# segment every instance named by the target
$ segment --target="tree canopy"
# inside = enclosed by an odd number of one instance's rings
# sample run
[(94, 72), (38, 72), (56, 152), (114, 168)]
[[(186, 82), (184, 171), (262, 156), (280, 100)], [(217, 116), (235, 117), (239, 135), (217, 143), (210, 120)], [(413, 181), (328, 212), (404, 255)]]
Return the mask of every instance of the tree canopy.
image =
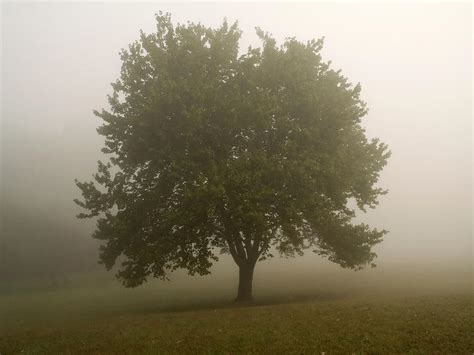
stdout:
[(372, 247), (381, 241), (385, 231), (351, 223), (356, 211), (348, 206), (352, 199), (360, 210), (376, 207), (378, 197), (386, 192), (375, 185), (389, 155), (388, 147), (377, 139), (368, 140), (360, 121), (367, 112), (366, 105), (360, 98), (361, 85), (355, 85), (321, 58), (323, 39), (302, 42), (290, 37), (279, 47), (272, 35), (256, 29), (262, 44), (258, 49), (250, 47), (243, 55), (239, 51), (240, 32), (237, 23), (229, 25), (226, 20), (217, 30), (193, 23), (173, 25), (170, 14), (156, 14), (156, 33), (141, 33), (139, 39), (121, 52), (122, 66), (120, 77), (112, 86), (114, 91), (109, 97), (110, 110), (93, 111), (104, 122), (97, 132), (106, 138), (103, 152), (110, 155), (110, 162), (98, 162), (98, 171), (91, 182), (76, 182), (84, 198), (75, 202), (87, 210), (78, 217), (98, 217), (94, 238), (102, 240), (100, 259), (109, 270), (120, 260), (118, 275), (128, 287), (138, 286), (151, 276), (165, 279), (168, 271), (184, 267), (191, 274), (207, 274), (220, 253), (229, 253), (240, 269), (239, 299), (250, 299), (251, 281), (256, 262), (272, 256), (272, 250), (286, 256), (301, 255), (306, 248), (346, 268), (358, 269), (372, 263), (375, 257)]

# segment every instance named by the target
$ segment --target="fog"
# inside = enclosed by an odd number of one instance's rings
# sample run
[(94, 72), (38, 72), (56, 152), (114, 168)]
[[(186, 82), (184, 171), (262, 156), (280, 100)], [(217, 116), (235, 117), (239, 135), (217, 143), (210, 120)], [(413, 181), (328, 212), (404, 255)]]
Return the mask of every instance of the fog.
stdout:
[[(103, 141), (95, 130), (101, 123), (91, 110), (107, 107), (106, 95), (112, 92), (110, 84), (119, 77), (121, 63), (118, 52), (139, 37), (140, 28), (149, 33), (155, 30), (154, 14), (160, 10), (171, 13), (174, 22), (197, 21), (212, 27), (220, 25), (225, 16), (230, 21), (238, 20), (242, 31), (241, 50), (259, 43), (254, 28), (258, 26), (272, 34), (280, 44), (287, 36), (303, 41), (325, 36), (323, 59), (329, 61), (354, 83), (361, 82), (363, 100), (368, 103), (369, 113), (363, 121), (369, 136), (378, 137), (389, 146), (392, 156), (382, 174), (379, 185), (389, 190), (376, 209), (358, 215), (358, 219), (390, 232), (376, 249), (378, 269), (386, 265), (420, 265), (425, 267), (470, 269), (472, 260), (472, 73), (472, 17), (470, 4), (400, 4), (396, 5), (251, 3), (128, 4), (120, 3), (12, 3), (2, 3), (1, 98), (1, 253), (4, 275), (32, 275), (50, 270), (81, 271), (96, 268), (97, 246), (90, 236), (94, 228), (94, 222), (75, 219), (79, 209), (72, 201), (81, 195), (73, 179), (88, 180), (95, 171)], [(310, 269), (321, 263), (318, 257), (310, 253), (298, 260), (272, 259), (266, 267), (292, 264)]]

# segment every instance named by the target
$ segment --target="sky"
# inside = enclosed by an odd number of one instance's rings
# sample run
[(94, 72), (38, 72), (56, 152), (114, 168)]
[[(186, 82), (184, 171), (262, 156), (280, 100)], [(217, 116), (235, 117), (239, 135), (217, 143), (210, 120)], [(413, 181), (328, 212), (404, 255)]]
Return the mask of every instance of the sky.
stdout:
[(363, 123), (370, 137), (378, 137), (390, 146), (392, 156), (382, 174), (379, 185), (389, 190), (376, 209), (358, 216), (358, 220), (391, 231), (377, 248), (378, 263), (422, 261), (430, 264), (471, 263), (473, 250), (472, 239), (473, 218), (472, 199), (472, 98), (472, 6), (468, 4), (449, 4), (405, 3), (397, 4), (299, 3), (98, 3), (2, 3), (1, 92), (1, 195), (3, 210), (11, 205), (37, 213), (47, 213), (76, 229), (83, 222), (74, 219), (78, 209), (71, 201), (80, 195), (73, 181), (89, 179), (96, 169), (96, 162), (101, 156), (102, 138), (94, 131), (101, 121), (92, 114), (92, 110), (107, 107), (106, 95), (112, 93), (110, 83), (118, 79), (121, 64), (118, 51), (138, 38), (140, 28), (149, 33), (155, 30), (154, 15), (159, 11), (170, 12), (174, 22), (199, 22), (212, 27), (220, 26), (225, 16), (231, 22), (237, 20), (242, 31), (241, 50), (259, 44), (254, 28), (258, 26), (272, 34), (280, 44), (287, 37), (295, 37), (302, 41), (325, 36), (323, 59), (329, 61), (354, 83), (361, 82), (363, 99), (370, 110)]

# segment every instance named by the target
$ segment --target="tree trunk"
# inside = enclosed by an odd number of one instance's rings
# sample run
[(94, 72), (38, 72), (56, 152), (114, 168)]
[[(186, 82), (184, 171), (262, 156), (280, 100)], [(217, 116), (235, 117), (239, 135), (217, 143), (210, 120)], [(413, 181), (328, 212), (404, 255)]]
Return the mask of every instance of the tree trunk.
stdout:
[(238, 302), (248, 302), (253, 300), (252, 293), (252, 288), (253, 276), (255, 264), (254, 263), (250, 263), (239, 266), (239, 278), (238, 293), (237, 297), (235, 301)]

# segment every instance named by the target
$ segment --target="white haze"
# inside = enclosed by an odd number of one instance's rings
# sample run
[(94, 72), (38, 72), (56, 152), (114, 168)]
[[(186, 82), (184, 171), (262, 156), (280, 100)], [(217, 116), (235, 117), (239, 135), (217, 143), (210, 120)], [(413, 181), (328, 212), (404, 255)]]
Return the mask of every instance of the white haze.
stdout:
[[(78, 209), (71, 201), (80, 194), (73, 183), (74, 178), (89, 179), (95, 170), (103, 140), (94, 131), (100, 123), (91, 110), (106, 107), (106, 95), (111, 93), (110, 83), (118, 78), (121, 64), (118, 51), (139, 37), (139, 28), (149, 33), (155, 29), (154, 14), (160, 10), (172, 13), (173, 22), (192, 21), (215, 27), (220, 25), (225, 16), (230, 21), (238, 20), (243, 33), (241, 49), (245, 50), (249, 44), (258, 45), (254, 27), (258, 26), (271, 33), (281, 43), (285, 37), (295, 37), (301, 41), (325, 36), (324, 59), (328, 60), (354, 83), (361, 82), (363, 98), (371, 109), (364, 122), (370, 136), (378, 137), (389, 145), (392, 156), (380, 179), (380, 186), (390, 189), (388, 194), (380, 199), (380, 206), (358, 217), (374, 226), (391, 231), (377, 248), (379, 265), (386, 263), (422, 262), (426, 265), (470, 265), (472, 257), (472, 60), (471, 4), (400, 4), (396, 5), (252, 3), (129, 4), (117, 3), (2, 3), (2, 63), (1, 190), (2, 208), (10, 208), (4, 201), (35, 213), (46, 213), (81, 232), (80, 237), (88, 241), (91, 224), (84, 230), (84, 222), (74, 219)], [(317, 259), (309, 254), (304, 260), (309, 263)]]

